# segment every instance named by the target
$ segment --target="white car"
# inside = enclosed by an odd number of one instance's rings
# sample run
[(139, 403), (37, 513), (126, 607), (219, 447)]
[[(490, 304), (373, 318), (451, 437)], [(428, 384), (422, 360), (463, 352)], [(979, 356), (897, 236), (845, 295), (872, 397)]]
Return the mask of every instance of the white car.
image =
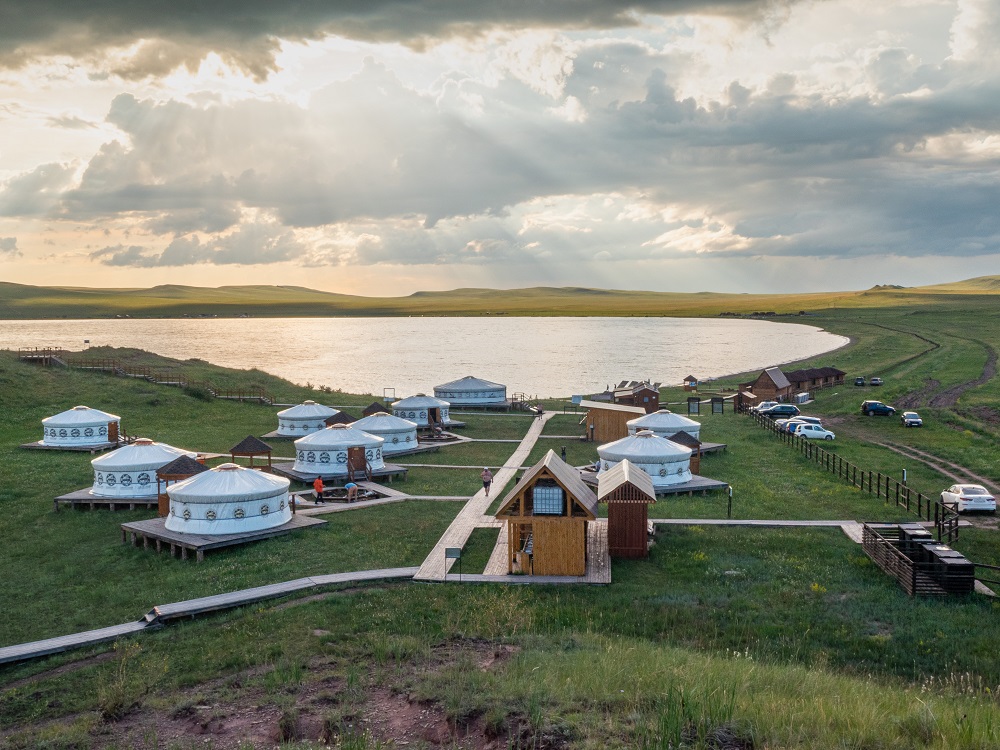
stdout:
[(835, 440), (835, 434), (819, 425), (807, 423), (797, 425), (794, 434), (804, 438), (812, 439)]
[(971, 510), (978, 510), (996, 512), (996, 501), (993, 495), (980, 485), (970, 484), (956, 484), (941, 493), (941, 500), (943, 504), (959, 512)]
[(777, 406), (779, 402), (773, 401), (765, 401), (756, 405), (750, 410), (758, 412), (769, 408), (773, 406)]

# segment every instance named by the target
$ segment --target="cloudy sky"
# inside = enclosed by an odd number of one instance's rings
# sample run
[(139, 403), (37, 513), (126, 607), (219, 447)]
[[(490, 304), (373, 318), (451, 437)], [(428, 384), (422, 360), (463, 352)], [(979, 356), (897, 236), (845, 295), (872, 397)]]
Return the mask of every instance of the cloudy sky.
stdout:
[(167, 3), (130, 0), (4, 0), (0, 6), (0, 279), (33, 284), (140, 287), (158, 284), (288, 284), (358, 294), (389, 295), (466, 286), (580, 285), (649, 290), (778, 292), (865, 288), (877, 283), (922, 284), (1000, 272), (1000, 3), (995, 0), (784, 0), (561, 0), (513, 2), (386, 0), (223, 0)]

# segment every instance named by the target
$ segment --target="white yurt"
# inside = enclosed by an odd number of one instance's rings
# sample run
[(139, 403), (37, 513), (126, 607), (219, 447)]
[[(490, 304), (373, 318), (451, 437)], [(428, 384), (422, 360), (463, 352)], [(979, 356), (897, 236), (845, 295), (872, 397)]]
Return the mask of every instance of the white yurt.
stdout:
[(118, 441), (120, 417), (100, 410), (81, 405), (42, 420), (43, 428), (43, 436), (42, 445), (51, 446), (78, 447), (99, 446)]
[(276, 413), (279, 421), (277, 435), (292, 437), (300, 437), (323, 429), (327, 426), (325, 420), (337, 413), (337, 410), (311, 400), (307, 400), (300, 404)]
[(392, 403), (393, 416), (414, 422), (418, 428), (427, 428), (434, 424), (447, 425), (450, 421), (449, 414), (450, 402), (421, 394), (410, 397)]
[(383, 452), (384, 439), (347, 425), (337, 424), (299, 439), (295, 441), (296, 459), (292, 469), (297, 472), (327, 476), (347, 474), (348, 452), (350, 448), (363, 448), (367, 462), (373, 470), (384, 469)]
[(356, 421), (349, 426), (384, 439), (383, 454), (388, 455), (408, 451), (418, 447), (417, 426), (414, 422), (394, 416), (385, 412), (379, 412)]
[(700, 423), (679, 414), (675, 414), (666, 409), (661, 409), (655, 412), (650, 413), (627, 422), (628, 434), (633, 435), (640, 431), (647, 430), (663, 438), (669, 438), (679, 432), (686, 432), (694, 438), (700, 440)]
[(599, 446), (597, 450), (600, 460), (599, 476), (625, 459), (644, 471), (653, 479), (654, 488), (662, 488), (691, 481), (692, 477), (690, 466), (692, 451), (688, 448), (656, 435), (652, 431), (644, 430), (614, 442)]
[(94, 471), (94, 481), (90, 493), (102, 497), (141, 498), (145, 497), (154, 498), (158, 493), (158, 488), (156, 471), (181, 456), (196, 458), (197, 454), (144, 438), (139, 439), (110, 453), (103, 454), (91, 461)]
[(168, 487), (169, 509), (165, 527), (169, 531), (197, 534), (235, 534), (262, 530), (280, 526), (290, 521), (292, 516), (288, 491), (290, 483), (288, 479), (230, 463), (226, 463)]
[(440, 399), (448, 401), (451, 406), (504, 406), (506, 402), (506, 386), (478, 378), (471, 375), (434, 387), (434, 396)]

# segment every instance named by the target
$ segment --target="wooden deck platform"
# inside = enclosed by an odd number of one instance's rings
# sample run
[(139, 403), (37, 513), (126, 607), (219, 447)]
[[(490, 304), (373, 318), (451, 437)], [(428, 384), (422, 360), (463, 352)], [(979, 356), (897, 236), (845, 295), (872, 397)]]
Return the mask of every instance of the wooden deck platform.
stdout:
[(87, 488), (59, 496), (54, 499), (54, 510), (59, 511), (61, 505), (66, 505), (76, 509), (82, 508), (97, 509), (109, 509), (113, 511), (119, 509), (135, 510), (137, 508), (157, 508), (158, 500), (156, 496), (137, 498), (118, 497), (114, 498), (95, 495)]
[(181, 559), (187, 559), (189, 551), (195, 553), (197, 561), (202, 562), (205, 552), (244, 544), (284, 535), (303, 528), (327, 523), (325, 521), (301, 514), (295, 514), (289, 522), (274, 528), (238, 534), (205, 535), (180, 533), (167, 530), (165, 526), (166, 519), (160, 518), (134, 522), (122, 523), (121, 528), (122, 543), (131, 542), (132, 546), (137, 546), (141, 543), (144, 549), (154, 546), (157, 552), (168, 548), (172, 556), (176, 556), (179, 550)]
[[(667, 487), (655, 487), (656, 496), (671, 496), (683, 494), (692, 495), (697, 492), (703, 494), (709, 491), (725, 490), (729, 487), (728, 483), (692, 474), (692, 480)], [(594, 471), (584, 471), (581, 475), (584, 482), (591, 486), (596, 487), (598, 482), (597, 475)]]
[(463, 581), (467, 579), (472, 580), (514, 583), (581, 583), (606, 585), (611, 583), (611, 571), (606, 519), (599, 519), (587, 524), (587, 568), (584, 576), (552, 576), (512, 575), (508, 573), (509, 556), (508, 551), (507, 524), (502, 524), (497, 542), (486, 566), (481, 579), (463, 575)]
[[(276, 463), (271, 466), (273, 473), (310, 485), (315, 479), (318, 473), (312, 472), (299, 472), (294, 469), (294, 462), (288, 463)], [(408, 471), (406, 467), (394, 464), (386, 463), (383, 469), (371, 470), (372, 478), (385, 479), (391, 483), (395, 477), (405, 477)], [(342, 485), (348, 481), (346, 475), (340, 474), (319, 474), (324, 482), (336, 485)]]
[(119, 443), (104, 443), (86, 446), (59, 446), (43, 444), (42, 441), (31, 442), (31, 443), (22, 444), (18, 447), (25, 449), (34, 450), (61, 451), (92, 453), (96, 453), (119, 447)]

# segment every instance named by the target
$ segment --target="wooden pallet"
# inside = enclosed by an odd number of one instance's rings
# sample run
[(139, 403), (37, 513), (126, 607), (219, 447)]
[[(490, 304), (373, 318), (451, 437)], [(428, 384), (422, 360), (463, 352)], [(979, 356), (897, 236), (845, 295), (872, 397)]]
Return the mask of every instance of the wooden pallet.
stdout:
[(100, 509), (109, 509), (113, 511), (119, 509), (135, 510), (137, 508), (156, 508), (158, 504), (158, 497), (149, 497), (135, 498), (119, 497), (115, 498), (98, 496), (91, 493), (89, 489), (84, 489), (58, 496), (54, 500), (54, 510), (59, 512), (60, 506), (68, 506), (74, 509), (87, 508), (91, 510)]

